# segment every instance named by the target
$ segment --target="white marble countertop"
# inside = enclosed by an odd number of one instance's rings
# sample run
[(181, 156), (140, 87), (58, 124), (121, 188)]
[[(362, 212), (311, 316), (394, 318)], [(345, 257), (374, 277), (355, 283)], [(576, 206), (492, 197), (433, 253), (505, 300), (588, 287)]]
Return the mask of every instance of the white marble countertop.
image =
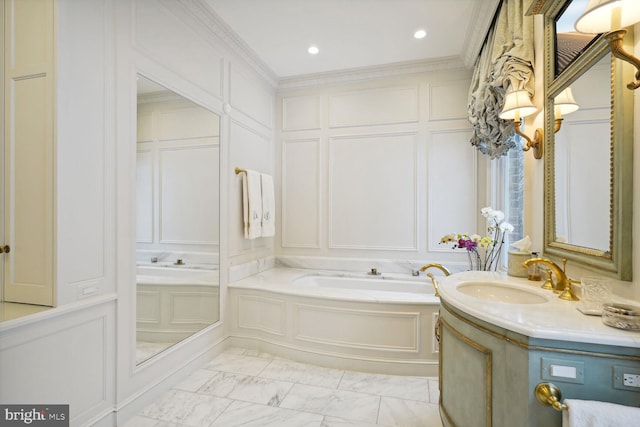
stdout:
[[(442, 301), (476, 318), (505, 329), (534, 338), (640, 348), (640, 332), (623, 330), (604, 325), (600, 316), (587, 316), (577, 310), (581, 302), (568, 301), (559, 299), (557, 294), (540, 288), (543, 282), (537, 282), (509, 276), (505, 273), (485, 272), (470, 272), (456, 273), (440, 281), (439, 288)], [(496, 282), (537, 294), (546, 298), (546, 302), (534, 304), (516, 304), (484, 300), (460, 292), (457, 287), (467, 282)]]

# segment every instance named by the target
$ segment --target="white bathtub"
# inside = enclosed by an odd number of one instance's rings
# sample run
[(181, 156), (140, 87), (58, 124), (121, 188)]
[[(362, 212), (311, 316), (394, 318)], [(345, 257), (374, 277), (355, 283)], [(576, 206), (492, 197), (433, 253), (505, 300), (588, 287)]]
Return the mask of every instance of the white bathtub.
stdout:
[(212, 285), (217, 285), (219, 281), (219, 271), (210, 269), (200, 269), (176, 267), (166, 267), (136, 266), (136, 282), (139, 284), (189, 284)]
[(395, 276), (351, 276), (319, 274), (310, 274), (299, 277), (293, 281), (293, 286), (315, 287), (349, 291), (382, 292), (382, 296), (386, 293), (403, 293), (416, 294), (421, 296), (434, 295), (434, 289), (429, 279), (422, 278), (416, 279), (412, 277), (402, 278)]
[(282, 268), (275, 268), (228, 285), (230, 342), (307, 362), (316, 363), (339, 368), (389, 373), (437, 376), (438, 348), (434, 335), (439, 307), (439, 298), (435, 297), (430, 278), (396, 275), (369, 276), (365, 274), (349, 274)]

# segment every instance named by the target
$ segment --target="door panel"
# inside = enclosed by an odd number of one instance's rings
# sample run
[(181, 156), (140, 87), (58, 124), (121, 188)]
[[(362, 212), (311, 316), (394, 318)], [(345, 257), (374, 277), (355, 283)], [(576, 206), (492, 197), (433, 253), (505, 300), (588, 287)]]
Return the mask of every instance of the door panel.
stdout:
[(0, 245), (10, 245), (10, 252), (0, 255), (4, 260), (4, 301), (48, 305), (54, 305), (53, 279), (53, 145), (54, 141), (53, 120), (53, 1), (25, 2), (5, 1), (5, 83), (4, 188), (4, 240)]

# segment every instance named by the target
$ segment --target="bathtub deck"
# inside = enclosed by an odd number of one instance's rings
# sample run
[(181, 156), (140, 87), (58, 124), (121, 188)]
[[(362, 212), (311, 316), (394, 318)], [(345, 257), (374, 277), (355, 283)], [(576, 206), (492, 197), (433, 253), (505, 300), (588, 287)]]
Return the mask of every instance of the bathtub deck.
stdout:
[[(432, 285), (428, 278), (417, 278), (406, 275), (385, 275), (371, 278), (364, 274), (329, 271), (318, 271), (289, 268), (274, 268), (258, 274), (229, 284), (229, 288), (263, 290), (280, 294), (284, 294), (334, 300), (377, 303), (407, 304), (432, 304), (439, 305), (439, 298), (434, 296)], [(389, 290), (380, 290), (354, 289), (334, 287), (329, 288), (309, 286), (295, 286), (295, 280), (308, 275), (316, 275), (316, 274), (341, 277), (356, 277), (373, 281), (377, 284), (381, 281), (389, 283)], [(424, 293), (394, 291), (392, 282), (397, 280), (406, 280), (412, 282), (424, 283)]]

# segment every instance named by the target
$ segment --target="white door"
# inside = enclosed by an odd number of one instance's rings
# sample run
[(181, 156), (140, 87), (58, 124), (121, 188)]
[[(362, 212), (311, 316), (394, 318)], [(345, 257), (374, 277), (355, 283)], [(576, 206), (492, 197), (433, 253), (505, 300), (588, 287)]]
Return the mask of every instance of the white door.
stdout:
[(54, 306), (53, 280), (53, 165), (54, 127), (53, 109), (54, 103), (53, 51), (54, 41), (53, 0), (21, 2), (4, 0), (4, 158), (4, 241), (0, 241), (0, 259), (4, 265), (4, 301)]

